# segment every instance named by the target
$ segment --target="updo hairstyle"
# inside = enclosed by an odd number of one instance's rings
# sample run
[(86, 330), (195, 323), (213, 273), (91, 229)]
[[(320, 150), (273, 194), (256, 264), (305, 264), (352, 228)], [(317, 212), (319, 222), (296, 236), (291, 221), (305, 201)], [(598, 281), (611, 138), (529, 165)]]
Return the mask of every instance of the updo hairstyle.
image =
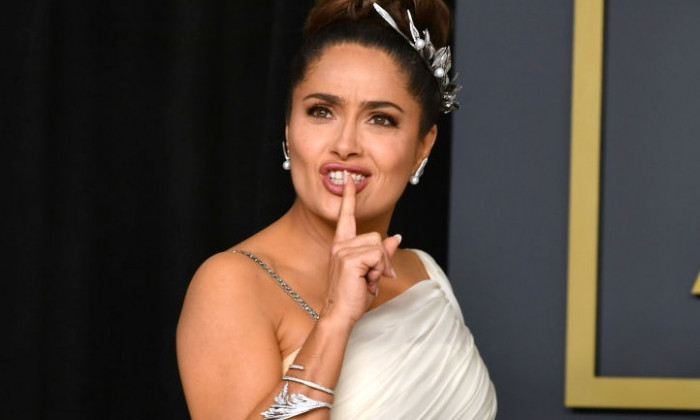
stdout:
[[(382, 19), (373, 6), (374, 0), (319, 0), (309, 13), (304, 28), (304, 40), (291, 65), (290, 74), (290, 87), (287, 106), (287, 120), (291, 112), (293, 90), (303, 80), (310, 65), (319, 58), (326, 47), (347, 43), (352, 43), (379, 49), (391, 56), (408, 77), (408, 88), (421, 106), (420, 137), (423, 137), (437, 120), (441, 99), (438, 82), (425, 62), (418, 53), (407, 41)], [(379, 0), (375, 2), (390, 13), (403, 33), (410, 37), (409, 23), (406, 11), (410, 10), (415, 24), (419, 31), (428, 30), (433, 44), (437, 50), (446, 45), (449, 36), (451, 19), (449, 10), (442, 0)]]

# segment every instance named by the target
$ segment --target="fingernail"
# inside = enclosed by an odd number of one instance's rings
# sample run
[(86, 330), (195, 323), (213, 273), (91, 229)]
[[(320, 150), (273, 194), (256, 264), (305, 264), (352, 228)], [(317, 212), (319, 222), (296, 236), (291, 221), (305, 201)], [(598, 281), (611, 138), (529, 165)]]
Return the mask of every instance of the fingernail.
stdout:
[(399, 245), (402, 241), (402, 235), (400, 234), (395, 234), (394, 237), (397, 238)]
[(391, 273), (392, 277), (396, 279), (397, 278), (397, 274), (393, 268), (391, 268)]
[(378, 285), (375, 289), (375, 294), (374, 292), (375, 297), (377, 297), (379, 293), (379, 289)]
[(344, 170), (343, 175), (343, 183), (345, 186), (348, 182), (348, 179), (349, 175), (347, 170)]

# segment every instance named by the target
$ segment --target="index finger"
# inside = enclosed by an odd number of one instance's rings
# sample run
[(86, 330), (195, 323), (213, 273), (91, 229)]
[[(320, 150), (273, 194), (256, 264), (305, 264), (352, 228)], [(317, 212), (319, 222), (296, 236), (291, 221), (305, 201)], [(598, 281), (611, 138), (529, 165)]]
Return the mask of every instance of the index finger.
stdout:
[(339, 215), (336, 228), (335, 237), (336, 242), (354, 238), (356, 235), (356, 224), (354, 212), (355, 208), (356, 187), (354, 181), (346, 171), (343, 176), (344, 184), (343, 193), (340, 206)]

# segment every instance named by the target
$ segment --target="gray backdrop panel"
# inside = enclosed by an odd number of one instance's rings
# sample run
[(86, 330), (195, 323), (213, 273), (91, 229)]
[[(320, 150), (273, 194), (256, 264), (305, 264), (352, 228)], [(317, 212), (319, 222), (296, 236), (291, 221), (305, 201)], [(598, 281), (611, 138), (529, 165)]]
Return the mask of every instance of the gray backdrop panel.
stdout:
[[(574, 4), (569, 0), (459, 0), (456, 6), (456, 67), (463, 85), (462, 108), (454, 115), (449, 250), (449, 272), (467, 320), (498, 390), (499, 419), (557, 419), (700, 418), (699, 413), (650, 412), (602, 410), (570, 410), (563, 407), (566, 292), (566, 255), (568, 195), (572, 14)], [(622, 11), (625, 7), (644, 9), (666, 3), (662, 19), (672, 19), (673, 4), (682, 0), (610, 0), (611, 15), (623, 22), (641, 17)], [(624, 139), (627, 121), (619, 120), (613, 134), (615, 113), (606, 112), (606, 136)], [(697, 81), (656, 79), (658, 73), (644, 73), (648, 80), (697, 88)], [(684, 110), (680, 116), (698, 140), (697, 122)], [(606, 149), (611, 166), (626, 160), (625, 144), (617, 155)], [(630, 298), (625, 294), (611, 301), (612, 306), (626, 305)], [(685, 105), (698, 107), (697, 95), (687, 94)], [(621, 109), (635, 104), (634, 97), (622, 97)], [(680, 143), (668, 144), (668, 154), (684, 146)], [(625, 249), (605, 244), (605, 248), (627, 255)], [(606, 210), (621, 204), (606, 197)], [(682, 293), (689, 294), (691, 283), (686, 283)], [(615, 175), (606, 165), (606, 179)], [(654, 194), (668, 194), (661, 186)], [(613, 216), (605, 213), (609, 227)], [(607, 186), (605, 194), (616, 193)], [(666, 130), (666, 124), (652, 130)], [(641, 48), (628, 54), (640, 54)], [(653, 126), (653, 117), (645, 122)]]
[(700, 377), (700, 300), (689, 293), (700, 268), (700, 48), (700, 0), (615, 0), (609, 2), (605, 70), (605, 107), (602, 229), (599, 369), (601, 375), (624, 376)]

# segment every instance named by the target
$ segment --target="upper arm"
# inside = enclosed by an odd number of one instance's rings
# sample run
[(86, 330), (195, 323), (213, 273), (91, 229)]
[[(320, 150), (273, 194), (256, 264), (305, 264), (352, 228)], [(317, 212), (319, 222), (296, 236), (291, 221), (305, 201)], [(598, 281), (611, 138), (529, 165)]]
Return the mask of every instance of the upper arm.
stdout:
[(193, 419), (244, 418), (279, 383), (281, 358), (273, 321), (260, 288), (258, 275), (263, 271), (230, 253), (223, 253), (210, 258), (198, 269), (191, 282), (183, 306), (177, 329), (177, 352), (179, 369), (190, 413)]

